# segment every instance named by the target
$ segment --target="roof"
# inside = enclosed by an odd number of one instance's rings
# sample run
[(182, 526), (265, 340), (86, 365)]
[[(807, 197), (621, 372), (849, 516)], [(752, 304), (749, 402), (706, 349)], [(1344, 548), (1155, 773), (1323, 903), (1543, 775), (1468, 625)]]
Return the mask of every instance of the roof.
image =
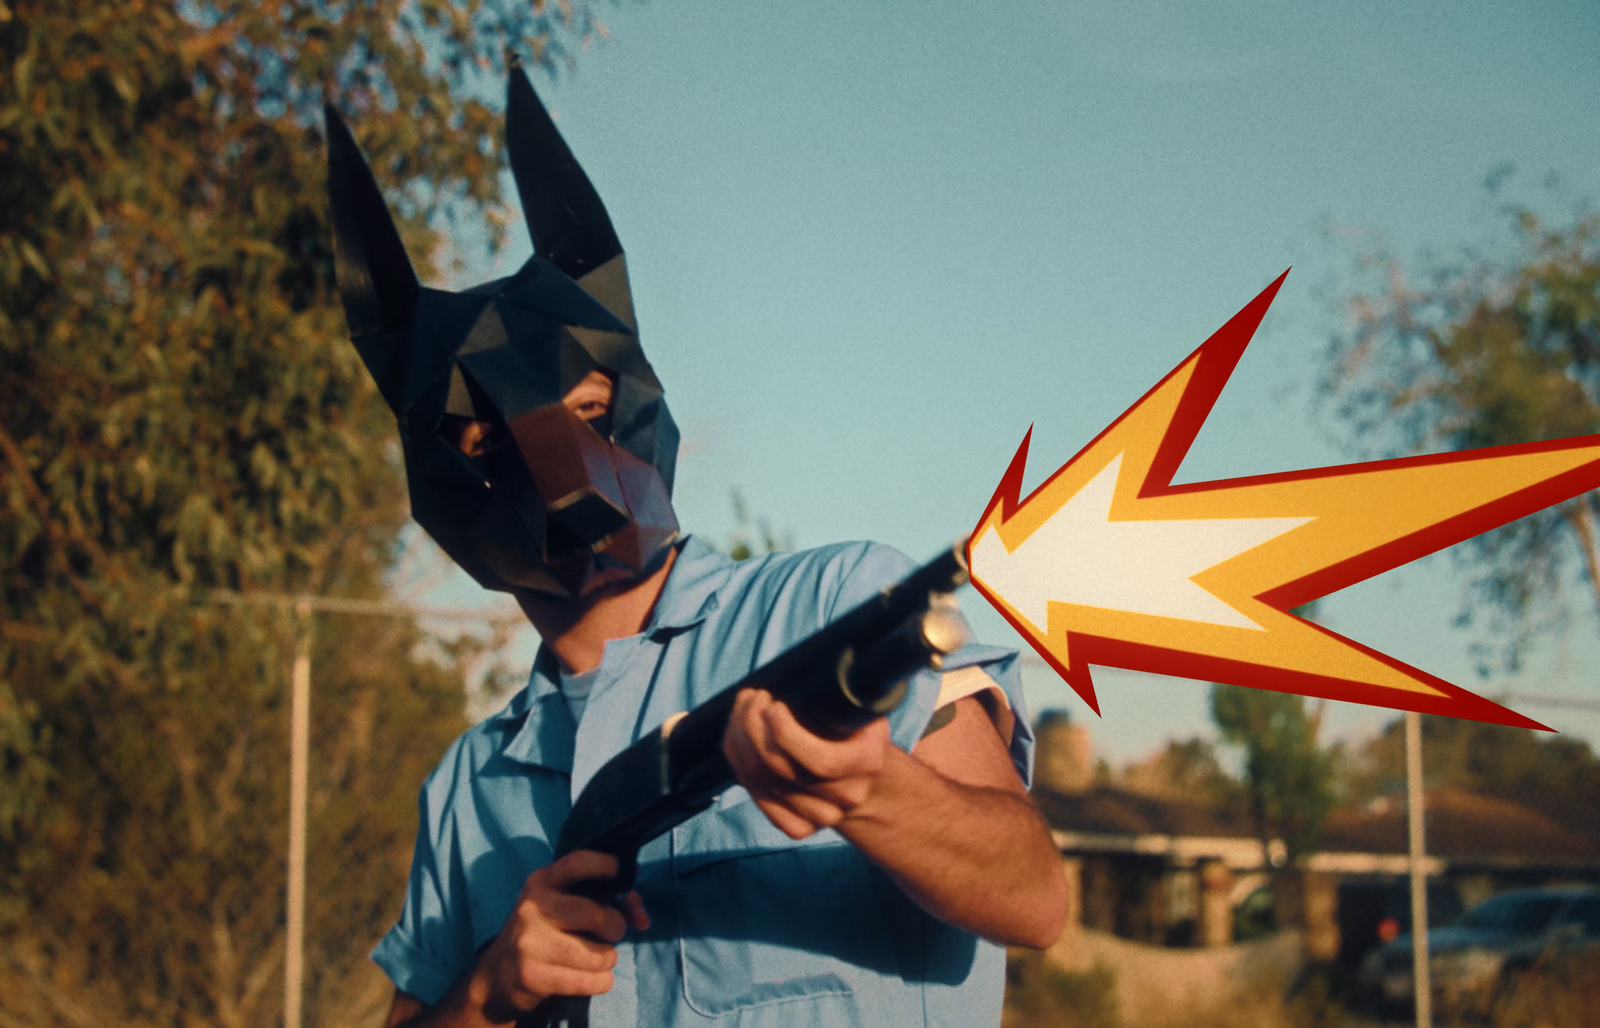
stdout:
[[(1092, 851), (1158, 854), (1181, 858), (1216, 854), (1235, 862), (1259, 862), (1259, 837), (1248, 818), (1206, 805), (1157, 797), (1108, 786), (1098, 786), (1070, 796), (1036, 788), (1032, 796), (1063, 848)], [(1600, 867), (1600, 837), (1586, 834), (1548, 814), (1512, 800), (1481, 795), (1451, 786), (1427, 790), (1425, 846), (1433, 874), (1446, 864), (1515, 867)], [(1340, 808), (1330, 814), (1312, 864), (1325, 870), (1358, 873), (1399, 869), (1407, 851), (1405, 803), (1387, 798), (1366, 806)], [(1233, 846), (1236, 841), (1256, 848)]]
[(1254, 839), (1258, 837), (1249, 823), (1224, 811), (1197, 804), (1160, 798), (1107, 786), (1097, 786), (1079, 794), (1065, 795), (1044, 790), (1034, 790), (1033, 798), (1051, 828), (1062, 831), (1125, 835), (1157, 835), (1223, 837)]
[[(1492, 863), (1545, 864), (1600, 863), (1600, 840), (1580, 833), (1544, 813), (1514, 801), (1480, 795), (1459, 788), (1439, 787), (1427, 791), (1425, 802), (1425, 847), (1429, 855), (1459, 861), (1485, 860)], [(1324, 829), (1320, 850), (1339, 852), (1402, 853), (1407, 849), (1405, 804), (1391, 801), (1360, 808), (1343, 808), (1332, 812)]]

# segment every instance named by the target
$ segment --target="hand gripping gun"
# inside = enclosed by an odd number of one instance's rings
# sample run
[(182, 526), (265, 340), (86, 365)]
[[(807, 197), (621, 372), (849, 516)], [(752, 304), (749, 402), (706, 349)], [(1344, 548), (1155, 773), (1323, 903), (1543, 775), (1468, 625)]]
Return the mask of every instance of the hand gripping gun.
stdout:
[[(966, 642), (966, 630), (953, 593), (968, 581), (964, 539), (933, 560), (686, 713), (680, 713), (603, 764), (581, 792), (557, 840), (555, 858), (583, 849), (616, 855), (622, 868), (616, 879), (583, 882), (574, 892), (605, 902), (616, 902), (633, 886), (639, 848), (712, 805), (718, 795), (737, 784), (721, 748), (736, 694), (747, 688), (764, 689), (789, 706), (800, 723), (818, 736), (842, 739), (896, 708), (905, 696), (907, 677), (924, 668), (940, 669), (945, 656)], [(518, 1020), (518, 1028), (586, 1028), (589, 997), (553, 996)]]

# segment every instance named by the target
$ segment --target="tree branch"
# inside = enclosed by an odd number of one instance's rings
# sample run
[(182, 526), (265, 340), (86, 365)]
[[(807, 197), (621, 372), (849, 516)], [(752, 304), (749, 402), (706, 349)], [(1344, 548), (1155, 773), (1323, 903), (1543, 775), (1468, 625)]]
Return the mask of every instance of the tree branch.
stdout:
[(1561, 513), (1573, 527), (1583, 551), (1591, 586), (1598, 604), (1600, 604), (1600, 553), (1597, 549), (1594, 520), (1591, 508), (1591, 498), (1595, 494), (1586, 494), (1561, 508)]

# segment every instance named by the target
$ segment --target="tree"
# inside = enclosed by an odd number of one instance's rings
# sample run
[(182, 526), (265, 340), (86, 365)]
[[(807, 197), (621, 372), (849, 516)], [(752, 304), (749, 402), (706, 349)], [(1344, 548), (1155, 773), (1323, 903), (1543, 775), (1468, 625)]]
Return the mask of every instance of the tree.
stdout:
[[(1425, 757), (1424, 772), (1428, 786), (1447, 785), (1518, 802), (1544, 812), (1576, 830), (1592, 834), (1600, 825), (1600, 761), (1586, 742), (1569, 737), (1457, 719), (1424, 715), (1421, 723)], [(1363, 746), (1347, 771), (1345, 787), (1354, 803), (1398, 792), (1404, 787), (1404, 759), (1403, 722), (1397, 718)]]
[[(1600, 217), (1589, 215), (1553, 227), (1527, 209), (1511, 208), (1513, 243), (1499, 258), (1465, 254), (1457, 262), (1436, 263), (1418, 278), (1408, 274), (1397, 259), (1382, 249), (1358, 256), (1357, 266), (1369, 279), (1344, 297), (1351, 330), (1333, 340), (1326, 386), (1362, 437), (1384, 439), (1410, 450), (1480, 447), (1600, 433)], [(1455, 551), (1473, 567), (1475, 603), (1463, 611), (1463, 621), (1479, 606), (1510, 636), (1510, 663), (1541, 621), (1540, 599), (1556, 594), (1572, 567), (1578, 567), (1600, 605), (1600, 544), (1597, 539), (1600, 494), (1589, 493), (1480, 537)]]
[(1147, 758), (1124, 768), (1120, 777), (1121, 784), (1130, 790), (1154, 796), (1216, 808), (1234, 808), (1240, 805), (1240, 784), (1219, 763), (1214, 742), (1195, 737), (1185, 740), (1169, 740), (1164, 748)]
[[(503, 71), (508, 44), (534, 62), (560, 62), (594, 23), (589, 8), (512, 0), (286, 0), (5, 0), (0, 14), (0, 438), (0, 964), (0, 1020), (17, 1024), (273, 1024), (281, 1008), (288, 619), (268, 608), (218, 605), (217, 592), (381, 596), (407, 512), (390, 417), (347, 340), (333, 281), (320, 104), (335, 99), (354, 124), (381, 182), (391, 185), (411, 253), (432, 254), (435, 230), (464, 217), (506, 223), (497, 205), (499, 117), (465, 90)], [(474, 644), (431, 644), (407, 621), (344, 618), (318, 634), (308, 927), (308, 1016), (337, 1021), (356, 1004), (364, 949), (398, 911), (420, 778), (461, 726), (461, 669)]]
[(729, 537), (725, 552), (735, 561), (747, 560), (753, 556), (785, 552), (794, 548), (792, 533), (776, 534), (766, 516), (753, 518), (741, 490), (736, 488), (730, 493), (735, 521), (735, 526)]
[(1290, 863), (1314, 850), (1324, 822), (1334, 803), (1332, 755), (1318, 745), (1321, 712), (1309, 714), (1302, 696), (1214, 683), (1210, 695), (1211, 713), (1224, 741), (1244, 748), (1244, 779), (1251, 809), (1262, 839), (1264, 863), (1269, 866), (1268, 841), (1274, 834), (1283, 839)]

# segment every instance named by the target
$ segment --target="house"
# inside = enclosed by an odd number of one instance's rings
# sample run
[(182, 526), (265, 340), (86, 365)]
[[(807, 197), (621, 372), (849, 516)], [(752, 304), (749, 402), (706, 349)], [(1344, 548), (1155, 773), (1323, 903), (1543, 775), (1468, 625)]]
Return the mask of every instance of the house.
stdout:
[[(1246, 818), (1204, 805), (1148, 795), (1094, 781), (1091, 743), (1086, 728), (1049, 712), (1035, 726), (1038, 739), (1034, 798), (1060, 849), (1075, 901), (1072, 922), (1136, 941), (1165, 946), (1222, 946), (1233, 941), (1240, 908), (1268, 897), (1256, 891), (1270, 882), (1274, 887), (1266, 914), (1280, 926), (1302, 929), (1310, 958), (1354, 963), (1371, 945), (1410, 927), (1405, 803), (1394, 798), (1332, 812), (1324, 829), (1320, 850), (1287, 869), (1281, 840), (1262, 840)], [(1600, 826), (1572, 824), (1522, 803), (1440, 786), (1425, 794), (1426, 871), (1430, 879), (1430, 924), (1440, 924), (1504, 888), (1579, 882), (1600, 884)]]
[[(1429, 924), (1439, 925), (1499, 892), (1514, 888), (1575, 883), (1600, 884), (1600, 826), (1575, 819), (1562, 819), (1522, 803), (1450, 787), (1428, 788), (1424, 798), (1426, 869), (1429, 876)], [(1320, 852), (1311, 857), (1310, 866), (1338, 878), (1339, 886), (1340, 960), (1352, 963), (1371, 946), (1410, 928), (1409, 904), (1403, 895), (1408, 866), (1405, 803), (1398, 797), (1384, 797), (1362, 807), (1338, 809), (1331, 814), (1322, 834)]]
[[(1037, 752), (1033, 796), (1064, 858), (1077, 924), (1155, 945), (1225, 945), (1233, 940), (1234, 909), (1266, 880), (1262, 841), (1247, 822), (1225, 811), (1095, 783), (1092, 743), (1086, 729), (1055, 710), (1042, 715), (1035, 726)], [(1276, 865), (1284, 862), (1282, 841), (1267, 840), (1266, 852)]]

